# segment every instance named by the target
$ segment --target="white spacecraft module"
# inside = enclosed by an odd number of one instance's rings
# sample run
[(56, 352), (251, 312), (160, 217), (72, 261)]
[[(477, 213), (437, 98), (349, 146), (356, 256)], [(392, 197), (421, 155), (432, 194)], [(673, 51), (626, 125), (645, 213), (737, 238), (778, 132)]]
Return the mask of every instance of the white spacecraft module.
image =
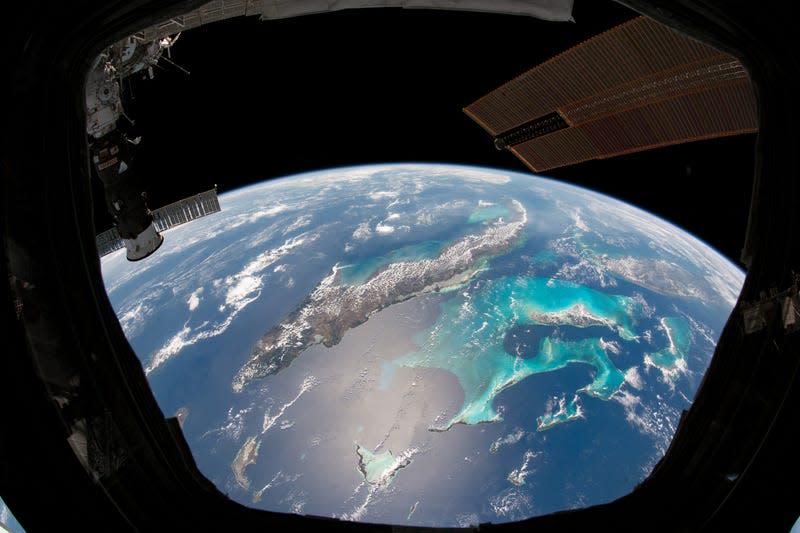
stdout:
[[(164, 206), (151, 212), (152, 220), (152, 229), (142, 233), (143, 237), (153, 232), (157, 233), (199, 218), (221, 211), (216, 188), (209, 190)], [(98, 252), (101, 257), (127, 246), (127, 244), (120, 234), (118, 228), (114, 227), (98, 235), (96, 241)]]

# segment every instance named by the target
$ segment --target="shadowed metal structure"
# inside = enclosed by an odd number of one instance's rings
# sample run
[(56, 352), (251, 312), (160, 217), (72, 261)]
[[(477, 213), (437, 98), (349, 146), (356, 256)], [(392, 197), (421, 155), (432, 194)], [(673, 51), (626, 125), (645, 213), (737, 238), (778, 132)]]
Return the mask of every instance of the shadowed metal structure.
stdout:
[[(0, 220), (4, 313), (4, 356), (0, 358), (0, 412), (5, 428), (0, 434), (0, 495), (28, 532), (66, 530), (130, 532), (155, 531), (430, 531), (410, 526), (346, 522), (329, 518), (253, 510), (232, 501), (199, 472), (176, 419), (164, 416), (106, 295), (95, 241), (86, 132), (85, 83), (91, 60), (107, 46), (140, 30), (198, 8), (203, 2), (172, 0), (86, 0), (75, 3), (43, 1), (9, 4), (4, 34), (4, 87), (10, 96), (0, 125), (3, 216)], [(508, 523), (475, 525), (469, 531), (601, 532), (788, 531), (800, 513), (794, 485), (800, 474), (796, 435), (800, 411), (800, 336), (785, 310), (796, 311), (800, 250), (799, 232), (800, 178), (800, 47), (793, 7), (782, 0), (623, 0), (625, 5), (738, 58), (745, 66), (758, 96), (756, 164), (744, 254), (747, 275), (740, 299), (720, 337), (715, 354), (690, 410), (684, 414), (669, 450), (650, 475), (628, 495), (605, 504)], [(549, 129), (564, 126), (553, 116), (532, 127), (544, 137), (572, 130), (574, 125), (548, 134)], [(554, 112), (558, 106), (544, 106), (540, 113), (527, 113), (498, 134)], [(711, 48), (689, 42), (699, 61), (712, 60)], [(745, 82), (739, 78), (714, 85), (719, 95)], [(629, 52), (617, 57), (620, 68), (638, 56)], [(652, 75), (664, 59), (652, 52)], [(707, 109), (676, 106), (676, 113)], [(634, 80), (625, 74), (610, 88)], [(632, 139), (657, 138), (644, 130)], [(621, 127), (608, 133), (633, 135)], [(579, 79), (591, 79), (591, 67)]]
[(530, 16), (547, 20), (560, 21), (571, 20), (573, 0), (496, 0), (489, 2), (482, 0), (323, 0), (213, 0), (185, 13), (180, 14), (138, 31), (134, 36), (138, 41), (147, 42), (214, 22), (240, 16), (257, 16), (262, 20), (278, 19), (358, 8), (400, 7), (414, 9), (446, 9), (502, 13)]
[(523, 74), (465, 108), (465, 112), (493, 136), (498, 149), (509, 149), (533, 171), (540, 172), (593, 159), (605, 158), (684, 142), (758, 131), (755, 96), (745, 68), (736, 58), (683, 35), (648, 18), (638, 17), (574, 47)]

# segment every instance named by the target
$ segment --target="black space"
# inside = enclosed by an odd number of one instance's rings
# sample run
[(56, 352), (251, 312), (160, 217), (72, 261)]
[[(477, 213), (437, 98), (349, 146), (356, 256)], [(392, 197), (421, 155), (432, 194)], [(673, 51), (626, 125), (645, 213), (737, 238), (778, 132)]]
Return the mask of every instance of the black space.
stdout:
[[(356, 164), (414, 161), (472, 164), (530, 172), (512, 153), (496, 151), (489, 135), (462, 112), (464, 107), (505, 82), (570, 47), (637, 14), (611, 1), (575, 0), (574, 22), (549, 22), (527, 17), (452, 11), (370, 8), (270, 21), (247, 17), (214, 23), (183, 33), (171, 51), (171, 60), (188, 71), (188, 75), (162, 59), (152, 80), (131, 76), (124, 83), (126, 114), (135, 121), (134, 132), (143, 136), (134, 162), (146, 185), (151, 209), (217, 185), (220, 193), (251, 183), (300, 172)], [(755, 135), (749, 135), (687, 144), (554, 170), (548, 175), (620, 198), (673, 222), (706, 241), (737, 263), (744, 239), (753, 172)], [(111, 225), (98, 214), (98, 231)]]

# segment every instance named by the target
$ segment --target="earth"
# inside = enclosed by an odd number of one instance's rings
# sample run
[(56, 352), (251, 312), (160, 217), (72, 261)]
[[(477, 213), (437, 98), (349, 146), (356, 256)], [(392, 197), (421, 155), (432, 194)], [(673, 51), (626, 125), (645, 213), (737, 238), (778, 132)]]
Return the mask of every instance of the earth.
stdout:
[(199, 469), (232, 499), (256, 508), (358, 521), (429, 526), (462, 526), (504, 522), (611, 501), (630, 492), (665, 454), (683, 410), (689, 408), (745, 278), (742, 271), (706, 244), (660, 218), (609, 197), (549, 179), (497, 169), (447, 165), (399, 164), (334, 169), (272, 180), (220, 195), (221, 212), (167, 231), (160, 251), (141, 262), (129, 263), (121, 250), (102, 259), (103, 280), (124, 332), (137, 353), (163, 413), (178, 417)]

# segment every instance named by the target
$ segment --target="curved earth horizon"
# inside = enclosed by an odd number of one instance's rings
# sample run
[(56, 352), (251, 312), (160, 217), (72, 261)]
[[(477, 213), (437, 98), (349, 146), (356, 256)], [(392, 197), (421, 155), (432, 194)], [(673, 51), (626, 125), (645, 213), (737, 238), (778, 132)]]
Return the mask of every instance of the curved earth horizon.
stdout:
[(102, 271), (109, 298), (165, 415), (178, 417), (200, 471), (234, 500), (256, 508), (358, 521), (427, 526), (463, 526), (504, 522), (611, 501), (628, 493), (649, 474), (668, 448), (683, 410), (689, 408), (741, 288), (745, 274), (711, 247), (670, 223), (605, 195), (545, 178), (498, 169), (440, 164), (386, 164), (330, 169), (272, 180), (220, 195), (221, 212), (166, 231), (160, 251), (140, 263), (126, 262), (123, 250), (102, 258)]

